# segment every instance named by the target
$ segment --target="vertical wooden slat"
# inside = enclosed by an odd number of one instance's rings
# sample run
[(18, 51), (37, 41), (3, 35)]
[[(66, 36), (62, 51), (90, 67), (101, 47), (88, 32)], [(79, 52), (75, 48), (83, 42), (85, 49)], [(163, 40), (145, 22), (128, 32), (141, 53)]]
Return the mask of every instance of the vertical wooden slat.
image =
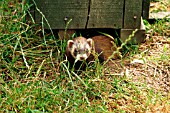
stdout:
[(143, 0), (143, 6), (142, 13), (143, 19), (148, 19), (149, 17), (149, 12), (150, 4), (150, 0)]
[(125, 0), (125, 4), (124, 19), (124, 26), (123, 28), (127, 29), (131, 29), (140, 28), (141, 19), (142, 11), (142, 0)]
[(123, 12), (124, 0), (92, 0), (90, 12), (90, 17), (88, 25), (88, 28), (122, 28), (123, 18)]

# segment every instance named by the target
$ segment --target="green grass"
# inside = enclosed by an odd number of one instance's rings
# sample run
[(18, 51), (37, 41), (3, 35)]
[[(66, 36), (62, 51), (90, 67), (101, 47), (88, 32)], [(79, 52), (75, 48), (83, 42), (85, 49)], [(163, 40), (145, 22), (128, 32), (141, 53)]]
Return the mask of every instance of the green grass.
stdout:
[[(64, 58), (64, 54), (66, 46), (66, 40), (59, 40), (59, 37), (53, 35), (53, 33), (45, 32), (40, 25), (35, 24), (34, 20), (28, 21), (25, 18), (30, 6), (10, 0), (4, 0), (2, 5), (0, 6), (2, 10), (2, 14), (0, 18), (0, 89), (0, 112), (24, 112), (29, 113), (52, 112), (88, 112), (86, 113), (93, 112), (115, 112), (119, 113), (132, 112), (142, 112), (153, 111), (153, 108), (164, 103), (169, 104), (168, 101), (169, 97), (164, 96), (160, 93), (154, 92), (154, 89), (147, 87), (147, 84), (134, 82), (131, 78), (124, 76), (113, 76), (108, 67), (100, 65), (97, 60), (94, 66), (90, 67), (80, 73), (76, 73), (67, 67), (67, 62)], [(159, 60), (163, 60), (167, 61), (170, 56), (162, 54)], [(158, 30), (162, 35), (162, 29), (166, 29), (161, 26)], [(136, 48), (135, 52), (129, 53), (134, 55), (138, 53)], [(164, 52), (169, 51), (165, 45)], [(151, 25), (150, 29), (155, 27)], [(159, 24), (154, 25), (159, 27)], [(168, 109), (165, 105), (165, 110)], [(164, 25), (163, 21), (161, 25)]]

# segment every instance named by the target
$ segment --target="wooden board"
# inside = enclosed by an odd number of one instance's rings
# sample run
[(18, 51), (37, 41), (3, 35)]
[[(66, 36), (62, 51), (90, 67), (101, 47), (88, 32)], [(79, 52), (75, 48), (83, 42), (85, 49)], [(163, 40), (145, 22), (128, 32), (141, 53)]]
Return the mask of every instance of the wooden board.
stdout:
[[(72, 20), (69, 25), (69, 29), (81, 29), (85, 28), (86, 20), (87, 20), (88, 6), (88, 0), (35, 0), (36, 3), (41, 12), (44, 14), (50, 25), (52, 29), (65, 29), (65, 28), (67, 21), (65, 21), (65, 19), (69, 20), (72, 19)], [(36, 9), (35, 11), (35, 18), (36, 22), (42, 22), (42, 15)]]
[[(36, 3), (38, 7), (43, 14), (45, 16), (49, 23), (51, 28), (54, 29), (65, 29), (66, 23), (65, 18), (72, 19), (72, 20), (69, 25), (69, 29), (84, 29), (86, 25), (88, 13), (89, 3), (90, 0), (63, 0), (65, 1), (59, 0), (35, 0)], [(87, 28), (117, 28), (115, 29), (122, 28), (123, 26), (123, 14), (124, 0), (109, 0), (105, 1), (97, 0), (91, 0), (90, 11), (90, 15)], [(35, 10), (35, 19), (37, 23), (42, 22), (42, 15), (39, 11)]]
[(123, 22), (123, 14), (124, 0), (104, 0), (106, 1), (102, 0), (91, 0), (90, 19), (89, 17), (88, 29), (89, 28), (114, 28), (119, 29), (117, 28), (122, 28)]
[(127, 29), (131, 29), (140, 28), (141, 21), (142, 7), (142, 2), (144, 1), (140, 0), (125, 0), (125, 5), (124, 20), (124, 27), (122, 28)]
[(148, 19), (149, 17), (149, 12), (150, 4), (150, 0), (143, 0), (142, 9), (142, 15), (143, 19)]
[[(54, 29), (65, 29), (67, 21), (72, 20), (69, 24), (68, 29), (77, 29), (94, 28), (101, 28), (128, 29), (133, 29), (140, 28), (140, 18), (142, 14), (147, 13), (141, 9), (144, 8), (145, 2), (147, 2), (146, 4), (149, 2), (145, 0), (104, 0), (106, 1), (100, 0), (35, 0), (38, 10), (36, 8), (35, 12), (33, 16), (34, 16), (36, 22), (39, 23), (41, 22), (45, 23), (45, 19), (44, 18), (42, 22), (42, 15), (47, 19), (49, 24), (50, 24), (50, 28)], [(89, 21), (88, 18), (88, 13), (89, 15)], [(46, 28), (49, 28), (47, 25)], [(90, 7), (90, 12), (89, 10)]]
[[(128, 44), (138, 44), (142, 42), (144, 42), (145, 38), (146, 27), (145, 26), (143, 22), (143, 18), (141, 17), (140, 29), (138, 29), (134, 35), (134, 38), (133, 36), (129, 42), (128, 40)], [(128, 39), (131, 34), (132, 36), (133, 31), (135, 31), (135, 29), (121, 29), (120, 33), (120, 37), (123, 42), (124, 42)]]
[[(142, 42), (144, 42), (145, 38), (145, 30), (141, 29), (139, 29), (135, 34), (133, 38), (127, 43), (130, 44), (138, 44)], [(120, 34), (122, 35), (120, 36), (122, 41), (125, 42), (129, 37), (132, 33), (132, 32), (136, 30), (134, 29), (121, 29), (120, 33), (121, 32)]]

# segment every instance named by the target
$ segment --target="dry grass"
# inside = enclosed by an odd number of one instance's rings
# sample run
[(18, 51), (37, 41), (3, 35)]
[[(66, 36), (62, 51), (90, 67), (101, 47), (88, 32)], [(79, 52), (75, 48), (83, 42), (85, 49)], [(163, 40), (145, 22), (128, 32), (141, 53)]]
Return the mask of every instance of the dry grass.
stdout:
[[(170, 105), (169, 100), (170, 102), (170, 92), (169, 94), (170, 86), (170, 49), (169, 51), (170, 43), (170, 37), (169, 33), (170, 25), (170, 21), (165, 21), (166, 19), (164, 20), (160, 20), (155, 23), (156, 24), (151, 25), (147, 25), (148, 28), (147, 35), (145, 43), (140, 44), (138, 48), (138, 53), (132, 54), (128, 54), (127, 58), (120, 60), (110, 62), (109, 65), (111, 67), (111, 71), (112, 75), (122, 76), (126, 76), (128, 80), (136, 84), (139, 89), (141, 94), (138, 95), (138, 102), (144, 106), (142, 107), (143, 106), (139, 106), (133, 111), (142, 112), (141, 109), (146, 109), (143, 111), (148, 112), (162, 112), (169, 113)], [(123, 99), (122, 102), (127, 104), (121, 104), (122, 109), (126, 109), (124, 110), (127, 111), (131, 112), (131, 110), (135, 107), (128, 107), (130, 106), (134, 106), (133, 102), (130, 98), (131, 102), (127, 99)], [(151, 99), (149, 104), (146, 102), (150, 101), (147, 99)], [(151, 97), (149, 96), (153, 95), (156, 97)], [(147, 104), (150, 106), (145, 106)]]

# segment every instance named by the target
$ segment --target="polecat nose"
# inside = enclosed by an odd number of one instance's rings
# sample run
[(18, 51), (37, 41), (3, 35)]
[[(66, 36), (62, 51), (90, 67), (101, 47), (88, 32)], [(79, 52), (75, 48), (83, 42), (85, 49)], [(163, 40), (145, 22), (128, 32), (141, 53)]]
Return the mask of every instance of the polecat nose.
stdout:
[(85, 60), (85, 58), (84, 57), (80, 57), (80, 60)]

